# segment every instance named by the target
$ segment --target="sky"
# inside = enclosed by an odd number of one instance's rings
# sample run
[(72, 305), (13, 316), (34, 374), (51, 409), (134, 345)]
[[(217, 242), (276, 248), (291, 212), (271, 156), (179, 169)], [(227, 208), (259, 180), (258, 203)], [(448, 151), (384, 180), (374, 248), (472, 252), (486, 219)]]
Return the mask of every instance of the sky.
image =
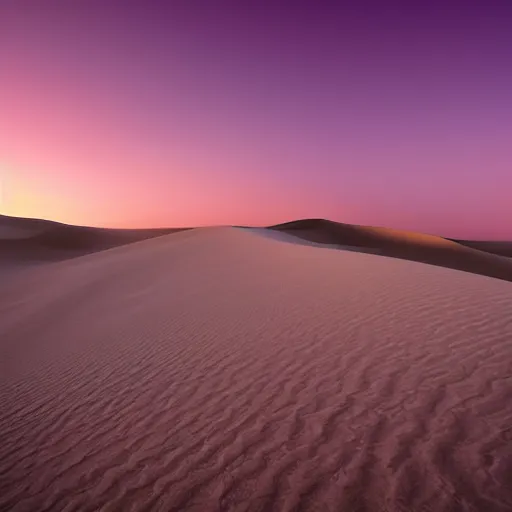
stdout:
[(74, 224), (113, 227), (197, 226), (226, 224), (267, 225), (302, 218), (320, 217), (343, 222), (409, 229), (459, 238), (512, 239), (512, 2), (507, 0), (355, 1), (91, 0), (0, 0), (0, 214), (51, 219)]

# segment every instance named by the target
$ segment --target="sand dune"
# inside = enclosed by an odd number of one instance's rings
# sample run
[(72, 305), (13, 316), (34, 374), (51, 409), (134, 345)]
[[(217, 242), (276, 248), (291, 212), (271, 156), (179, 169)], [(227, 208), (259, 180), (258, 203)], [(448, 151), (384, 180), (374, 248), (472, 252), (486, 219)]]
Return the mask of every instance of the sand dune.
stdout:
[(512, 243), (504, 242), (479, 242), (463, 241), (459, 242), (437, 236), (377, 227), (362, 226), (339, 223), (321, 219), (306, 219), (269, 227), (270, 229), (290, 234), (314, 242), (326, 244), (338, 244), (357, 248), (361, 251), (446, 267), (505, 280), (512, 281), (512, 260), (506, 256), (512, 255)]
[(481, 241), (459, 240), (453, 240), (460, 244), (465, 245), (472, 248), (491, 253), (500, 255), (508, 257), (512, 257), (512, 242), (498, 241)]
[(13, 259), (27, 261), (48, 261), (65, 259), (103, 250), (179, 231), (182, 229), (106, 229), (67, 225), (51, 221), (0, 216), (0, 259)]
[(71, 259), (35, 266), (3, 286), (0, 304), (0, 510), (19, 511), (159, 510), (166, 511), (507, 511), (512, 510), (512, 408), (511, 284), (497, 279), (399, 259), (292, 243), (293, 237), (234, 228), (206, 228), (182, 232)]
[[(390, 229), (346, 224), (319, 219), (306, 219), (269, 227), (271, 232), (276, 231), (316, 243), (369, 253), (378, 254), (447, 267), (506, 280), (512, 282), (512, 242), (486, 242), (446, 239), (436, 236)], [(28, 262), (57, 261), (105, 250), (115, 247), (182, 231), (187, 228), (143, 229), (107, 229), (68, 225), (46, 220), (17, 218), (0, 215), (0, 260), (18, 264)]]

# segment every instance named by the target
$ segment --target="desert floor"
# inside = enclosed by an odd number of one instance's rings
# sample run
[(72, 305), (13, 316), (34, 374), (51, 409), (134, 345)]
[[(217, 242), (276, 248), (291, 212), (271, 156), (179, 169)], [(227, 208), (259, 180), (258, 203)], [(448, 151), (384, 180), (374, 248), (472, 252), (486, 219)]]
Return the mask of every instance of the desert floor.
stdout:
[[(486, 275), (359, 251), (352, 242), (343, 248), (320, 244), (282, 229), (208, 228), (153, 233), (110, 243), (93, 235), (94, 250), (61, 243), (65, 236), (40, 253), (34, 243), (47, 225), (4, 222), (0, 227), (0, 457), (0, 510), (5, 511), (307, 511), (511, 511), (512, 503), (512, 283)], [(506, 273), (506, 256), (496, 256)]]

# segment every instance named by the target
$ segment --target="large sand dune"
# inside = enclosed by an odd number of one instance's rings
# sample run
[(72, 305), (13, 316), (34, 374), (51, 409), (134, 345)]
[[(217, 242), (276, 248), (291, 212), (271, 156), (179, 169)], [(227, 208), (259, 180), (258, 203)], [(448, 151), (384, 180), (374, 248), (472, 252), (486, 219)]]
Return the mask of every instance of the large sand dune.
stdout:
[(324, 244), (349, 246), (362, 251), (431, 264), (512, 281), (512, 259), (505, 256), (512, 256), (512, 242), (487, 242), (457, 241), (443, 238), (438, 236), (379, 227), (361, 226), (334, 222), (322, 219), (304, 219), (270, 227), (270, 229), (290, 234), (311, 241)]
[(108, 511), (112, 510), (211, 511), (512, 511), (512, 344), (512, 283), (496, 279), (410, 261), (309, 245), (287, 234), (231, 228), (204, 228), (163, 236), (75, 258), (32, 265), (2, 286), (0, 305), (0, 511)]

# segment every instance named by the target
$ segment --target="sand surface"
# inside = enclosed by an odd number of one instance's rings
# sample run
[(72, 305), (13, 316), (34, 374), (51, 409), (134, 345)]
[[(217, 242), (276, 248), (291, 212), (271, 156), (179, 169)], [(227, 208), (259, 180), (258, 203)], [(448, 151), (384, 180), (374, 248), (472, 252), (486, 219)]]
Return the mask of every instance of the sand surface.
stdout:
[(464, 245), (480, 250), (512, 258), (512, 242), (500, 241), (478, 241), (462, 240), (458, 240), (457, 242)]
[(14, 262), (44, 262), (68, 259), (147, 239), (181, 231), (184, 229), (107, 229), (68, 225), (46, 220), (17, 218), (0, 215), (0, 264), (8, 265)]
[(305, 219), (269, 227), (270, 230), (293, 235), (309, 241), (323, 244), (349, 246), (362, 252), (377, 254), (431, 264), (497, 278), (512, 282), (512, 258), (512, 242), (486, 242), (458, 241), (427, 234), (399, 230), (387, 228), (355, 225), (334, 222), (323, 219)]
[[(0, 317), (0, 510), (5, 511), (303, 511), (512, 511), (512, 284), (503, 280), (400, 259), (316, 246), (284, 234), (229, 228), (205, 228), (176, 233), (61, 261), (55, 260), (29, 264), (1, 284)], [(15, 265), (5, 257), (1, 266)]]

